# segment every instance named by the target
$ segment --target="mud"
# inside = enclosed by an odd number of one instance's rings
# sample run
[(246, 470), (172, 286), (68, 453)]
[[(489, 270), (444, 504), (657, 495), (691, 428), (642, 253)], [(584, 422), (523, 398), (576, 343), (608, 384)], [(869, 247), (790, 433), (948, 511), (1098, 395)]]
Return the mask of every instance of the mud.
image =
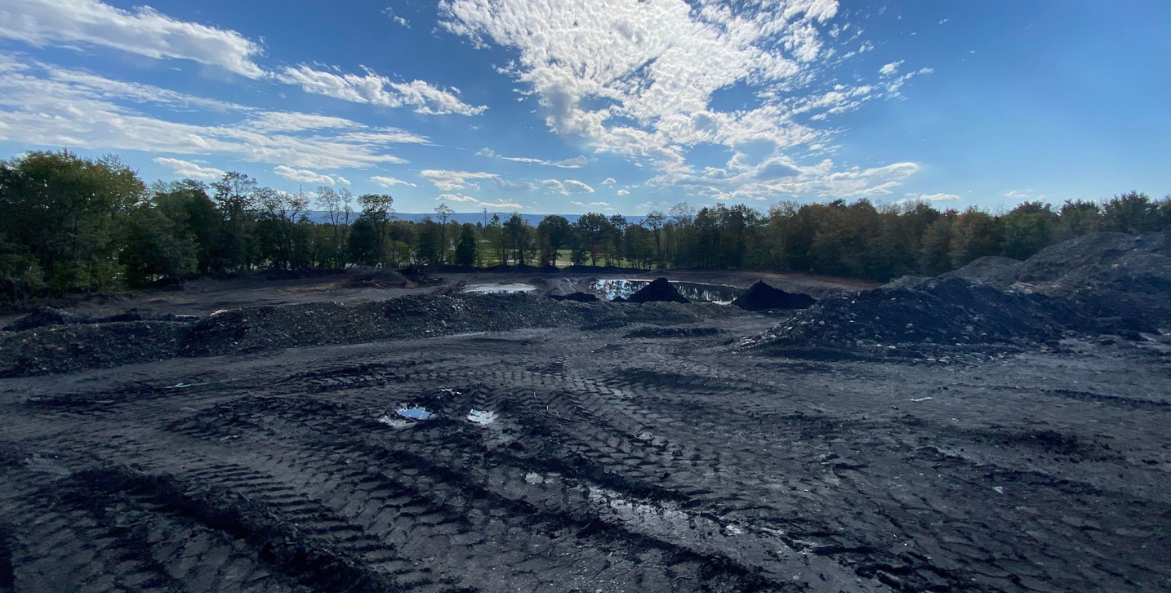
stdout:
[(743, 309), (751, 311), (758, 311), (776, 309), (806, 309), (817, 301), (808, 295), (790, 293), (773, 287), (760, 280), (751, 286), (744, 294), (734, 300), (732, 304)]
[(659, 302), (668, 302), (685, 303), (689, 302), (687, 298), (683, 297), (675, 287), (665, 278), (657, 278), (625, 299), (627, 302), (636, 303)]
[[(807, 360), (735, 348), (741, 336), (755, 335), (778, 320), (708, 304), (577, 304), (520, 295), (433, 297), (371, 307), (387, 323), (363, 334), (370, 317), (260, 308), (215, 321), (217, 331), (246, 327), (229, 350), (86, 372), (0, 379), (0, 590), (29, 591), (889, 591), (1151, 591), (1171, 588), (1171, 492), (1166, 487), (1171, 469), (1171, 378), (1165, 357), (1134, 342), (1060, 338), (1056, 348), (1029, 347), (962, 364), (928, 364), (905, 360)], [(495, 299), (494, 329), (480, 324), (476, 299)], [(564, 314), (566, 322), (545, 328), (525, 322)], [(420, 334), (438, 318), (454, 328)]]

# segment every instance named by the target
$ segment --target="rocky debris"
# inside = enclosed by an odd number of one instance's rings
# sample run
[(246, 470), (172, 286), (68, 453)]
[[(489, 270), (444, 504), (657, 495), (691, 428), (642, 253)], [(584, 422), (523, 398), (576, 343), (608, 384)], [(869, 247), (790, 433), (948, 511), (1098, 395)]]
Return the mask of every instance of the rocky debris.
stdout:
[(754, 284), (742, 295), (734, 300), (732, 304), (743, 309), (751, 311), (757, 311), (775, 309), (806, 309), (817, 301), (808, 295), (797, 293), (790, 293), (773, 287), (760, 280)]
[(666, 278), (657, 278), (649, 284), (633, 294), (626, 298), (626, 302), (640, 303), (655, 302), (665, 302), (688, 303), (688, 299), (682, 296), (674, 286), (672, 286)]
[(1059, 339), (1066, 330), (1085, 329), (1090, 322), (1084, 312), (1071, 301), (1015, 291), (1003, 291), (984, 284), (974, 284), (959, 278), (939, 278), (917, 287), (885, 287), (847, 296), (827, 298), (755, 338), (743, 341), (742, 346), (750, 348), (767, 347), (780, 351), (797, 352), (807, 349), (823, 357), (832, 353), (890, 356), (937, 357), (980, 351), (985, 345), (1004, 350)]
[(351, 272), (344, 283), (347, 288), (397, 288), (406, 287), (410, 281), (405, 275), (395, 270), (376, 268), (361, 268)]
[(586, 303), (598, 302), (599, 298), (595, 294), (582, 292), (578, 291), (563, 295), (551, 293), (547, 295), (550, 298), (560, 301), (572, 301)]

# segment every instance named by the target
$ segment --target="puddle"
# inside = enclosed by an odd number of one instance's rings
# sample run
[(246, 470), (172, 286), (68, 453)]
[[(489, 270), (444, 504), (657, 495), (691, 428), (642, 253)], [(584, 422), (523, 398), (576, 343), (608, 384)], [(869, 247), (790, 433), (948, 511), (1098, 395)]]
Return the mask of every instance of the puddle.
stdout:
[(435, 414), (421, 407), (412, 407), (410, 408), (401, 408), (396, 411), (395, 415), (385, 414), (379, 417), (377, 421), (393, 428), (404, 428), (418, 421), (427, 420)]
[(424, 408), (420, 407), (413, 407), (411, 408), (403, 408), (396, 411), (397, 415), (406, 418), (417, 420), (428, 420), (433, 414)]
[[(691, 301), (705, 301), (723, 305), (729, 304), (744, 292), (744, 289), (722, 285), (675, 281), (669, 281), (679, 293)], [(627, 298), (650, 283), (649, 280), (615, 279), (600, 279), (589, 284), (592, 290), (602, 295), (608, 300), (618, 297)]]
[(491, 294), (489, 293), (502, 294), (507, 294), (524, 293), (536, 291), (537, 287), (531, 284), (519, 283), (493, 283), (489, 284), (476, 284), (467, 286), (464, 291), (468, 293)]
[(496, 412), (471, 409), (467, 416), (467, 420), (473, 423), (483, 426), (487, 426), (493, 424), (496, 420), (497, 416)]

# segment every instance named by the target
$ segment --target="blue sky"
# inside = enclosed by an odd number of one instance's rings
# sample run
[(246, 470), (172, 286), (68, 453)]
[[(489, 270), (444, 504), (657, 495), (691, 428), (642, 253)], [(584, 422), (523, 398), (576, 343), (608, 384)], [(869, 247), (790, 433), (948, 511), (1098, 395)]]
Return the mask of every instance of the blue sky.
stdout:
[(1023, 200), (1101, 199), (1133, 188), (1159, 197), (1171, 191), (1171, 67), (1171, 3), (1078, 1), (978, 2), (779, 0), (728, 3), (700, 0), (438, 0), (401, 2), (153, 1), (149, 6), (112, 0), (4, 0), (0, 5), (0, 155), (61, 146), (86, 154), (117, 153), (146, 179), (211, 178), (238, 169), (279, 190), (313, 192), (319, 187), (394, 194), (400, 212), (427, 212), (442, 202), (461, 212), (521, 210), (528, 213), (645, 212), (685, 201), (694, 206), (740, 202), (762, 209), (781, 200), (813, 201), (867, 197), (884, 203), (926, 199), (940, 207), (1005, 209)]

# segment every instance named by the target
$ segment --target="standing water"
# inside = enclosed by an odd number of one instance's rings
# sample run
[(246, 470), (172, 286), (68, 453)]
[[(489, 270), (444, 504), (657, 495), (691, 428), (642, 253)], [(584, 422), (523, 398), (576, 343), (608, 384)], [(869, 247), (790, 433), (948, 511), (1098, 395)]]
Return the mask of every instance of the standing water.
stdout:
[[(705, 301), (723, 305), (731, 304), (737, 297), (744, 293), (745, 289), (722, 285), (675, 281), (670, 281), (671, 285), (683, 296), (691, 301)], [(607, 299), (613, 299), (617, 297), (627, 298), (651, 282), (647, 280), (617, 279), (600, 279), (591, 283), (590, 288)]]

